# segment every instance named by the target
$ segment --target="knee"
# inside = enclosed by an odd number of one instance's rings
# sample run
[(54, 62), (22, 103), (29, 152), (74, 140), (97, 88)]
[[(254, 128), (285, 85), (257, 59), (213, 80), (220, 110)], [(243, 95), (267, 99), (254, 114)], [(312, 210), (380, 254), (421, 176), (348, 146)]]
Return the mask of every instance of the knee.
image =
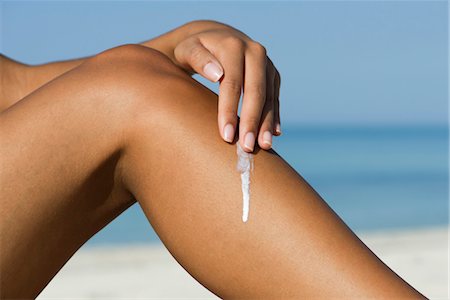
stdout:
[(217, 98), (211, 91), (190, 77), (187, 73), (177, 66), (167, 57), (158, 51), (138, 45), (125, 45), (105, 51), (88, 60), (82, 67), (88, 68), (91, 80), (96, 82), (90, 84), (98, 95), (96, 103), (101, 103), (96, 110), (105, 110), (112, 113), (112, 122), (120, 125), (121, 132), (127, 143), (132, 140), (139, 140), (143, 133), (152, 133), (158, 136), (160, 132), (173, 131), (182, 127), (194, 129), (199, 132), (203, 131), (210, 127), (204, 124), (206, 114), (214, 123)]
[(181, 69), (176, 66), (168, 57), (159, 51), (151, 48), (135, 44), (127, 44), (106, 50), (88, 59), (87, 64), (96, 66), (100, 68), (107, 69), (108, 67), (116, 69), (116, 74), (121, 75), (127, 75), (131, 78), (148, 75), (142, 73), (155, 72), (161, 74), (179, 75), (184, 73)]
[(107, 50), (87, 60), (81, 67), (89, 69), (90, 78), (94, 83), (96, 92), (106, 95), (114, 100), (108, 105), (117, 105), (121, 111), (134, 113), (132, 112), (155, 104), (163, 98), (162, 95), (177, 85), (192, 82), (192, 78), (184, 71), (173, 63), (169, 58), (159, 51), (143, 46), (130, 44), (121, 46)]

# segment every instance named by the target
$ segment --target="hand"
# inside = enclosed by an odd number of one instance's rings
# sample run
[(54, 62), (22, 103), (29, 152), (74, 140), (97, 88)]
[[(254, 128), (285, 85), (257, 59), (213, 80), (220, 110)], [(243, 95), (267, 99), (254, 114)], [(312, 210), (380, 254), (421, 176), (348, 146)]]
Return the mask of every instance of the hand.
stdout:
[(253, 152), (256, 139), (261, 149), (270, 149), (272, 145), (272, 135), (281, 135), (279, 108), (280, 74), (267, 56), (265, 47), (251, 39), (243, 33), (227, 25), (210, 21), (195, 21), (183, 26), (192, 26), (186, 35), (175, 45), (173, 54), (177, 64), (190, 73), (197, 73), (214, 82), (220, 81), (219, 92), (218, 117), (219, 130), (223, 139), (228, 142), (233, 142), (238, 120), (237, 115), (241, 92), (243, 90), (243, 100), (239, 128), (239, 141), (245, 151)]

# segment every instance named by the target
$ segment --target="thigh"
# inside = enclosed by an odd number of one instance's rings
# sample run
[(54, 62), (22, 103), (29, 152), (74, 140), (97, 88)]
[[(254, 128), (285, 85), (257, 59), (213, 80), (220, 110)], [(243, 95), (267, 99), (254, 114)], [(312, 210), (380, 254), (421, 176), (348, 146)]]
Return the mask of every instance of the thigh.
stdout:
[[(1, 181), (0, 216), (0, 258), (1, 288), (3, 297), (35, 297), (71, 256), (82, 244), (134, 202), (134, 198), (123, 186), (121, 179), (121, 159), (123, 155), (124, 126), (129, 120), (135, 100), (130, 95), (137, 95), (138, 91), (130, 84), (131, 77), (144, 77), (155, 72), (147, 70), (154, 64), (156, 55), (149, 50), (144, 51), (128, 46), (121, 49), (107, 52), (61, 76), (40, 88), (0, 114), (0, 156), (1, 160), (0, 177)], [(120, 65), (120, 74), (116, 72), (116, 65)], [(114, 64), (115, 58), (120, 64)]]

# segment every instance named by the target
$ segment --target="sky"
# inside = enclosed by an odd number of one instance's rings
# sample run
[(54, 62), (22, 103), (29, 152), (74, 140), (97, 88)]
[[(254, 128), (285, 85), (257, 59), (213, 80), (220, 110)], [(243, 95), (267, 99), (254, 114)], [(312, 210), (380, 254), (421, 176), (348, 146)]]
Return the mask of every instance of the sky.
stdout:
[[(448, 10), (446, 1), (255, 1), (220, 2), (166, 1), (131, 2), (55, 1), (1, 1), (1, 38), (0, 51), (5, 55), (25, 63), (34, 64), (93, 55), (105, 49), (126, 43), (137, 43), (154, 37), (189, 21), (197, 19), (212, 19), (226, 23), (241, 30), (266, 47), (269, 55), (281, 73), (282, 82), (280, 99), (282, 124), (342, 125), (369, 126), (439, 125), (448, 124)], [(217, 85), (201, 81), (217, 92)]]

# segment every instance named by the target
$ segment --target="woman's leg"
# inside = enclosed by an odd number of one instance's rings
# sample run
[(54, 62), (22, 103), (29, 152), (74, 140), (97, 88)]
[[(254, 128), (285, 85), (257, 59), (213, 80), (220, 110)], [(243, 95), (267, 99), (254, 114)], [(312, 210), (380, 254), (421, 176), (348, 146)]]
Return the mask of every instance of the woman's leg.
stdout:
[(26, 97), (0, 114), (0, 157), (1, 161), (0, 176), (0, 281), (0, 291), (2, 298), (24, 298), (35, 297), (79, 247), (95, 233), (135, 202), (130, 193), (123, 187), (119, 167), (124, 147), (123, 126), (128, 122), (133, 101), (116, 79), (123, 70), (105, 73), (102, 69), (111, 53), (124, 53), (121, 49), (110, 51), (47, 84)]
[(251, 206), (249, 220), (246, 224), (241, 221), (242, 200), (240, 178), (236, 170), (236, 146), (223, 143), (216, 130), (217, 96), (179, 70), (166, 58), (152, 50), (135, 46), (126, 46), (101, 54), (44, 86), (0, 115), (2, 202), (0, 213), (1, 231), (1, 288), (5, 296), (36, 296), (61, 267), (84, 242), (137, 199), (164, 244), (185, 269), (210, 290), (222, 297), (265, 298), (273, 297), (396, 298), (421, 298), (420, 294), (402, 280), (372, 254), (295, 171), (274, 152), (257, 151), (251, 186)]

